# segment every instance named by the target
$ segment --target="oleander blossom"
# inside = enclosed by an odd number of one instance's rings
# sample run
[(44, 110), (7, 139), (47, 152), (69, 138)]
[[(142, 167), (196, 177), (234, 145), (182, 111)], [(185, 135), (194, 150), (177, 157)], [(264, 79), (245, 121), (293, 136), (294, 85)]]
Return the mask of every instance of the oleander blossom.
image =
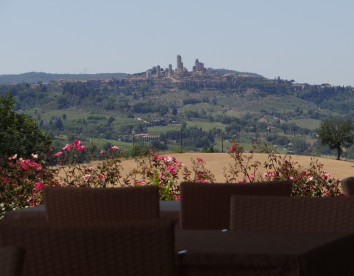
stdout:
[(12, 160), (17, 158), (17, 154), (15, 154), (13, 155), (8, 158), (8, 160)]
[(72, 147), (68, 144), (66, 144), (62, 149), (62, 150), (67, 151)]
[(41, 181), (39, 181), (35, 183), (34, 188), (38, 190), (42, 189), (44, 185)]
[(76, 148), (80, 151), (83, 151), (85, 148), (85, 146), (83, 145), (79, 146)]
[(77, 148), (79, 148), (80, 144), (81, 146), (81, 141), (75, 139), (74, 141), (73, 139), (72, 147)]
[(146, 182), (144, 181), (135, 181), (134, 184), (136, 186), (141, 186), (146, 184)]

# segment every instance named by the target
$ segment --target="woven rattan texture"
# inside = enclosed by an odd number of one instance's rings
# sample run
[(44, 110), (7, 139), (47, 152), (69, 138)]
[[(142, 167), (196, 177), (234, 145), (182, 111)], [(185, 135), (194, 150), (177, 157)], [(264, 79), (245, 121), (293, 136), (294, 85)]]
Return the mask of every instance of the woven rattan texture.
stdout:
[(38, 276), (59, 275), (106, 275), (173, 275), (175, 270), (173, 225), (170, 221), (156, 220), (158, 221), (131, 222), (122, 224), (98, 225), (51, 225), (47, 223), (33, 225), (6, 222), (0, 224), (0, 245), (10, 245), (25, 248), (26, 252), (23, 275), (34, 275)]
[(23, 260), (24, 254), (24, 250), (14, 247), (0, 247), (0, 275), (3, 276), (18, 276), (22, 275)]
[(266, 195), (291, 196), (291, 181), (275, 181), (273, 182), (236, 183), (205, 183), (183, 182), (180, 184), (181, 206), (180, 220), (182, 229), (208, 229), (219, 230), (229, 228), (230, 222), (230, 204), (231, 196), (235, 194), (244, 195)]
[(75, 222), (79, 223), (94, 222), (102, 222), (142, 220), (155, 219), (159, 218), (159, 194), (158, 187), (152, 186), (144, 186), (140, 187), (99, 188), (50, 187), (43, 188), (44, 199), (44, 203), (46, 210), (46, 219), (50, 222)]
[(337, 197), (315, 198), (311, 197), (284, 197), (242, 196), (233, 196), (231, 200), (231, 215), (230, 230), (235, 231), (255, 231), (278, 232), (331, 233), (354, 232), (354, 199), (351, 198)]

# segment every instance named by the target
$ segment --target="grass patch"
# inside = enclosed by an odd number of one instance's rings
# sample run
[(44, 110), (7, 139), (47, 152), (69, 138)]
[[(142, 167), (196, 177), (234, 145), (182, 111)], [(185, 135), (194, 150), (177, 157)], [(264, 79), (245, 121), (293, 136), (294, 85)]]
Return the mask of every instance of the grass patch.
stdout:
[(196, 121), (187, 121), (187, 127), (193, 127), (202, 128), (203, 131), (209, 131), (210, 129), (214, 129), (214, 128), (218, 129), (225, 130), (225, 125), (219, 122), (214, 122)]
[(152, 127), (148, 127), (148, 134), (153, 135), (159, 135), (165, 133), (169, 131), (179, 131), (181, 129), (181, 125), (179, 124), (175, 124), (177, 125), (160, 126)]
[(321, 120), (311, 119), (298, 119), (291, 122), (293, 122), (298, 126), (302, 128), (311, 129), (309, 130), (314, 130), (318, 128), (319, 128)]

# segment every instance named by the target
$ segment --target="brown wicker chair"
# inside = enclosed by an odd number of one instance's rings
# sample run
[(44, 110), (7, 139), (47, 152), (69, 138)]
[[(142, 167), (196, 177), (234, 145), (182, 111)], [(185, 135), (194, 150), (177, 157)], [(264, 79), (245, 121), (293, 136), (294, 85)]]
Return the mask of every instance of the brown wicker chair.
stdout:
[(146, 220), (159, 218), (159, 194), (158, 187), (154, 186), (142, 186), (140, 187), (99, 188), (51, 187), (44, 187), (43, 190), (44, 203), (46, 211), (46, 220), (49, 222), (57, 222), (61, 223), (68, 222), (84, 223), (91, 222), (116, 222), (138, 220)]
[(345, 195), (348, 196), (354, 196), (354, 177), (349, 177), (342, 179), (341, 184), (342, 189)]
[(268, 195), (291, 196), (291, 181), (274, 181), (272, 182), (233, 183), (205, 183), (183, 182), (180, 185), (181, 206), (180, 221), (180, 225), (182, 229), (207, 229), (220, 230), (229, 228), (230, 222), (230, 204), (231, 196), (235, 194), (246, 195), (254, 194), (255, 195)]
[(303, 197), (253, 196), (242, 196), (234, 195), (231, 199), (231, 212), (230, 231), (254, 231), (277, 232), (330, 233), (354, 232), (354, 199), (342, 197), (327, 197), (323, 198)]
[(0, 275), (3, 276), (21, 276), (22, 274), (23, 260), (24, 254), (24, 250), (21, 249), (16, 247), (5, 247), (1, 246), (0, 249)]
[(94, 225), (76, 224), (55, 225), (48, 223), (38, 223), (0, 222), (0, 246), (14, 246), (24, 248), (26, 252), (23, 270), (23, 275), (47, 276), (51, 275), (88, 275), (163, 275), (175, 275), (174, 229), (172, 223), (168, 221), (159, 219), (160, 220), (119, 223), (112, 224), (102, 223)]

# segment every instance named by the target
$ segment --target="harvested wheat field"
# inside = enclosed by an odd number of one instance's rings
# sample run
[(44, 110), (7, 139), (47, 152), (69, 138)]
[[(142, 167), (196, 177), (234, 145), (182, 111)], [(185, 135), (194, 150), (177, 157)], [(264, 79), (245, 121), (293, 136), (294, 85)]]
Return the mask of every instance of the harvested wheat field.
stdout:
[[(192, 168), (192, 159), (196, 160), (197, 157), (202, 158), (206, 164), (206, 168), (210, 170), (215, 176), (217, 182), (221, 182), (225, 181), (224, 174), (224, 168), (228, 168), (232, 160), (228, 153), (165, 153), (166, 157), (170, 155), (175, 157), (177, 161), (181, 162), (190, 169)], [(296, 162), (304, 168), (310, 168), (311, 158), (316, 159), (322, 164), (324, 165), (323, 170), (325, 173), (329, 173), (332, 177), (340, 180), (350, 176), (354, 176), (354, 162), (338, 160), (327, 158), (325, 158), (292, 155), (291, 157), (293, 162)], [(124, 160), (123, 158), (122, 162), (123, 172), (127, 172), (136, 167), (136, 164), (134, 160)], [(268, 154), (254, 154), (254, 157), (250, 163), (251, 164), (257, 161), (261, 162), (263, 165), (268, 159)], [(264, 168), (260, 168), (260, 172), (265, 172)], [(245, 156), (250, 156), (250, 154), (245, 154)]]

